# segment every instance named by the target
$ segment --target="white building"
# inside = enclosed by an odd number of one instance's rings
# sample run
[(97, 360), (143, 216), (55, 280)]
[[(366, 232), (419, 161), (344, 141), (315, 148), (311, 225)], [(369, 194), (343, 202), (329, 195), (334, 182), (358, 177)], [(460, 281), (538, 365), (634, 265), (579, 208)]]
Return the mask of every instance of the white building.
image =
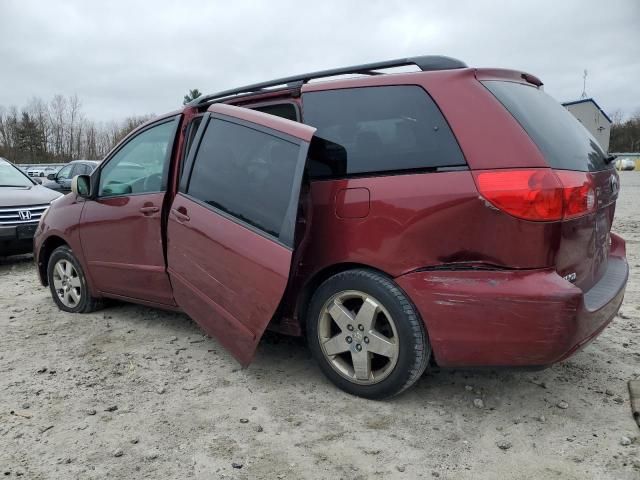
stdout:
[(612, 121), (604, 111), (600, 107), (592, 97), (564, 103), (563, 106), (569, 110), (587, 129), (596, 139), (600, 144), (605, 152), (609, 151), (610, 131)]

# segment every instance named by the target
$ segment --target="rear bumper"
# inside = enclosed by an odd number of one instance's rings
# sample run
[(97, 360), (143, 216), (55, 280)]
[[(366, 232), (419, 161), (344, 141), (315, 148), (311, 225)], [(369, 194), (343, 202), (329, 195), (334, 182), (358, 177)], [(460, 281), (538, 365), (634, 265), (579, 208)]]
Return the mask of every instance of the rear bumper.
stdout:
[(598, 335), (614, 317), (622, 302), (628, 277), (624, 239), (612, 234), (612, 243), (607, 270), (601, 280), (588, 291), (584, 292), (558, 275), (553, 269), (502, 271), (430, 271), (414, 272), (395, 279), (416, 305), (425, 323), (436, 361), (442, 367), (467, 366), (545, 366), (567, 358)]

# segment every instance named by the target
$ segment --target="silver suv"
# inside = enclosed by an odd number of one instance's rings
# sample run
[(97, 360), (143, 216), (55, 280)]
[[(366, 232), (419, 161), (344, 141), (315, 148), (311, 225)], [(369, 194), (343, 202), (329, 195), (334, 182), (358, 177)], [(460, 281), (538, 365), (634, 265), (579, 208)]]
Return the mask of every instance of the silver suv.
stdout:
[(61, 194), (38, 184), (6, 159), (0, 157), (0, 256), (5, 256), (31, 252), (33, 248), (33, 237), (40, 218), (53, 199), (58, 198)]

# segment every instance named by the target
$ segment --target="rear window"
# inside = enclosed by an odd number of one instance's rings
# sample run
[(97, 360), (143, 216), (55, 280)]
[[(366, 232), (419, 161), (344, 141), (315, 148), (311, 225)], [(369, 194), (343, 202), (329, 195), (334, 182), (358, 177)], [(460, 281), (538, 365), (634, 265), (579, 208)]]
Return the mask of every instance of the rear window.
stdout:
[(294, 121), (298, 121), (297, 112), (295, 106), (291, 103), (283, 103), (279, 104), (275, 104), (252, 107), (251, 106), (247, 107), (258, 111), (277, 116)]
[[(454, 136), (441, 112), (426, 92), (419, 86), (383, 86), (310, 92), (303, 95), (303, 107), (304, 123), (317, 128), (316, 136), (319, 140), (311, 148), (316, 151), (310, 157), (309, 171), (311, 178), (324, 178), (340, 176), (412, 170), (426, 170), (454, 166), (465, 166), (466, 162)], [(320, 154), (323, 148), (326, 155)]]
[(484, 81), (484, 85), (495, 96), (520, 124), (541, 151), (550, 167), (560, 169), (582, 171), (595, 171), (609, 168), (605, 161), (606, 155), (598, 142), (578, 120), (567, 110), (550, 96), (540, 89), (520, 83), (500, 81)]

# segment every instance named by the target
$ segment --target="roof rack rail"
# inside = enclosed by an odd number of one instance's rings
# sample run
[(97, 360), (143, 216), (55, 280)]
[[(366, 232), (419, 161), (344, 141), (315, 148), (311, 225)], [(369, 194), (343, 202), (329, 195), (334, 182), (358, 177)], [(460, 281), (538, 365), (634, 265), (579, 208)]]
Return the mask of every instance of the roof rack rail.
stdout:
[(282, 85), (284, 89), (297, 89), (310, 80), (348, 74), (355, 74), (376, 75), (381, 73), (376, 70), (415, 65), (423, 71), (445, 70), (450, 69), (467, 68), (466, 64), (460, 60), (445, 56), (430, 55), (391, 60), (313, 72), (304, 74), (281, 78), (224, 91), (199, 97), (187, 104), (193, 106), (201, 105), (242, 94), (257, 93), (269, 88)]

